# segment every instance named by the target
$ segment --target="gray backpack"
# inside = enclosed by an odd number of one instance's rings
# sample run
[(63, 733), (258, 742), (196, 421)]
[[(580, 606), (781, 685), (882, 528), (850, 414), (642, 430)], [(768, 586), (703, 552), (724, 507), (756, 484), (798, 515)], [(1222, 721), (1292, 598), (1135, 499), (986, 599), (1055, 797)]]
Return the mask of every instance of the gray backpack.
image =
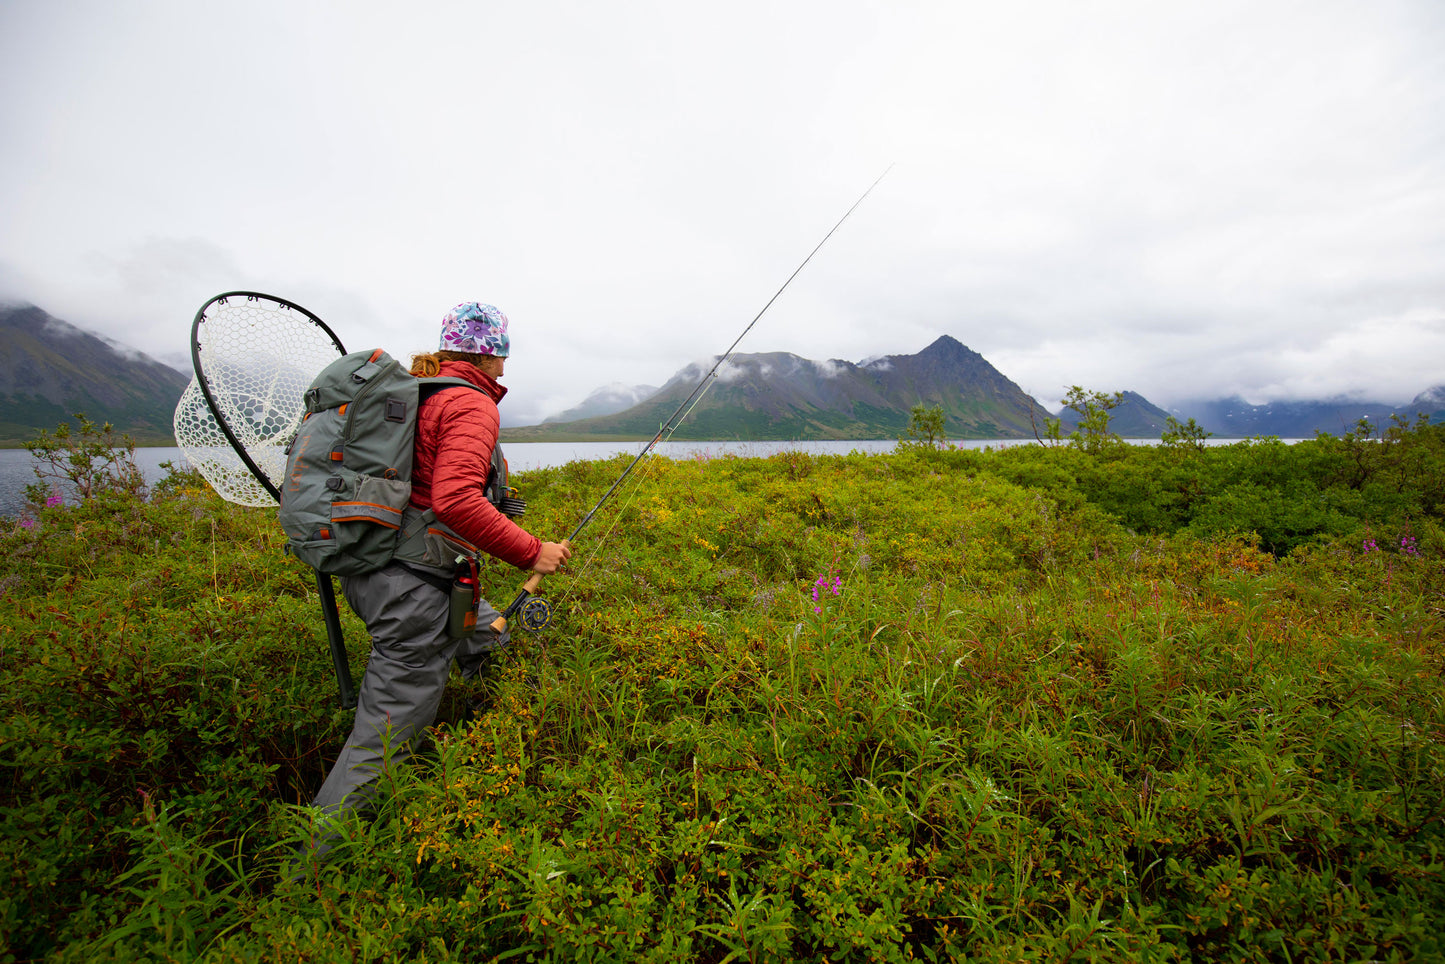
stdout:
[[(306, 415), (288, 450), (278, 518), (288, 538), (286, 550), (321, 572), (346, 576), (375, 571), (394, 561), (445, 569), (460, 556), (475, 558), (479, 550), (438, 521), (430, 510), (420, 511), (410, 505), (417, 411), (422, 400), (438, 390), (454, 387), (481, 390), (463, 378), (419, 378), (379, 349), (348, 354), (331, 363), (316, 377), (304, 395)], [(521, 515), (525, 505), (507, 486), (506, 467), (499, 445), (494, 451), (485, 495), (509, 515)]]

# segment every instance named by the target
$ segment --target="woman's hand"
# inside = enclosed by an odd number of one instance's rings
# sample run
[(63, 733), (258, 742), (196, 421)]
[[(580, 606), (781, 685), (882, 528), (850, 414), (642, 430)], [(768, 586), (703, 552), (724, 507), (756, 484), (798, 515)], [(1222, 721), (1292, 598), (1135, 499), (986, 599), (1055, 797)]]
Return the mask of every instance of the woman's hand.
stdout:
[(543, 542), (539, 553), (533, 565), (532, 570), (543, 575), (550, 575), (558, 571), (571, 556), (571, 549), (565, 542), (559, 543)]

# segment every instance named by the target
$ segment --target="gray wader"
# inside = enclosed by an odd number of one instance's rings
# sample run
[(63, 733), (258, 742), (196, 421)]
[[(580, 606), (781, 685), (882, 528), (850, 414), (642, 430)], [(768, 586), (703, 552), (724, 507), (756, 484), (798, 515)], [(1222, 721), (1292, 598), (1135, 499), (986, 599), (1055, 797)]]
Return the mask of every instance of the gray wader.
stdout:
[[(353, 611), (365, 621), (373, 644), (360, 688), (353, 730), (313, 803), (329, 813), (368, 805), (376, 794), (375, 781), (385, 768), (396, 766), (410, 756), (435, 718), (453, 658), (466, 678), (476, 675), (490, 653), (508, 645), (508, 633), (499, 636), (484, 627), (467, 639), (452, 639), (447, 633), (448, 594), (401, 565), (393, 564), (373, 573), (341, 579), (342, 590)], [(485, 600), (480, 605), (477, 626), (488, 627), (499, 614)]]

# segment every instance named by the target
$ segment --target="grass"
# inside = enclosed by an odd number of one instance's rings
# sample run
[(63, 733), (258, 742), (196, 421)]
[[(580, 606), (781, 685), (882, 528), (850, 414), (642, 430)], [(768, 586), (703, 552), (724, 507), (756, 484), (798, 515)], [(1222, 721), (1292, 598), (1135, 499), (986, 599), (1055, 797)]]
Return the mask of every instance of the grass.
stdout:
[[(307, 573), (284, 558), (271, 514), (232, 507), (180, 480), (155, 498), (42, 510), (38, 526), (6, 535), (0, 634), (5, 886), (0, 907), (9, 959), (98, 960), (1057, 960), (1424, 960), (1441, 957), (1445, 589), (1441, 531), (1427, 481), (1384, 504), (1330, 474), (1360, 454), (1319, 441), (1280, 452), (1254, 443), (1193, 454), (1125, 451), (1100, 459), (1062, 450), (658, 461), (589, 528), (570, 573), (543, 584), (558, 611), (545, 633), (520, 640), (494, 679), (453, 685), (427, 753), (390, 773), (378, 812), (346, 825), (335, 860), (295, 872), (295, 846), (315, 829), (308, 802), (345, 735)], [(519, 474), (533, 532), (566, 533), (623, 467), (624, 458)], [(492, 598), (510, 598), (520, 577), (500, 565), (487, 574)], [(1307, 478), (1317, 487), (1303, 508), (1268, 495)], [(364, 630), (346, 613), (353, 666), (364, 661)], [(1221, 526), (1223, 504), (1266, 529)], [(1188, 512), (1174, 498), (1181, 472), (1196, 482)], [(466, 698), (489, 697), (480, 717), (462, 721)]]

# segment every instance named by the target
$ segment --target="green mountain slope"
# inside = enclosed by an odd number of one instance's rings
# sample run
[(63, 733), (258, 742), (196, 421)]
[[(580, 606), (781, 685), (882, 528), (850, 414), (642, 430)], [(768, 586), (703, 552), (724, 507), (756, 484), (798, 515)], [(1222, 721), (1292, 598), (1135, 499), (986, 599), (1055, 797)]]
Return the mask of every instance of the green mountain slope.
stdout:
[[(917, 354), (887, 356), (861, 365), (839, 360), (819, 362), (782, 352), (734, 355), (675, 434), (676, 438), (729, 440), (886, 438), (900, 435), (906, 429), (911, 408), (917, 404), (944, 409), (946, 434), (955, 438), (1000, 438), (1032, 436), (1034, 420), (1041, 431), (1048, 412), (978, 354), (947, 335)], [(615, 415), (505, 430), (505, 440), (526, 441), (563, 437), (642, 438), (651, 436), (691, 393), (705, 371), (696, 365), (680, 370), (654, 397)]]
[(98, 422), (109, 422), (139, 442), (174, 444), (171, 425), (173, 410), (189, 379), (184, 375), (144, 355), (126, 352), (33, 306), (0, 306), (0, 444), (19, 442), (33, 437), (38, 429), (52, 429), (78, 411)]

